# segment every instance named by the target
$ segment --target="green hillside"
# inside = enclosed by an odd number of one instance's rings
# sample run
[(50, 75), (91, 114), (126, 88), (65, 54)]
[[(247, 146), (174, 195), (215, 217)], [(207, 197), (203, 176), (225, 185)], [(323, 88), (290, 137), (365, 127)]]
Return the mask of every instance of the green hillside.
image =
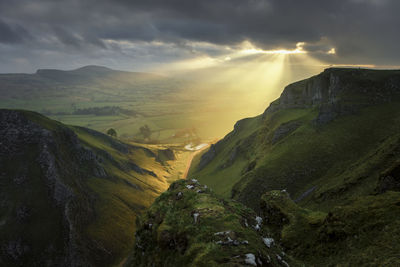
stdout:
[[(122, 260), (133, 246), (136, 216), (151, 204), (156, 197), (168, 188), (170, 182), (180, 177), (171, 167), (175, 157), (171, 158), (171, 153), (166, 153), (167, 148), (159, 146), (147, 147), (143, 145), (127, 144), (95, 131), (80, 127), (68, 126), (47, 118), (37, 113), (26, 111), (0, 110), (0, 136), (2, 136), (0, 151), (0, 241), (0, 266), (110, 266)], [(177, 152), (175, 158), (186, 160), (184, 152)]]
[[(169, 137), (179, 129), (190, 127), (181, 123), (174, 123), (173, 119), (166, 125), (160, 122), (160, 118), (167, 120), (169, 116), (175, 116), (181, 112), (171, 112), (171, 99), (180, 100), (179, 91), (182, 87), (182, 83), (175, 79), (152, 74), (120, 71), (114, 70), (99, 66), (88, 66), (73, 70), (67, 71), (52, 69), (40, 69), (34, 74), (0, 74), (0, 108), (21, 108), (35, 111), (67, 124), (82, 126), (103, 132), (110, 128), (115, 128), (120, 135), (132, 138), (143, 139), (138, 129), (147, 123), (154, 132), (153, 139), (163, 139)], [(176, 109), (183, 109), (187, 103), (180, 104), (174, 100)]]
[(231, 196), (253, 206), (257, 206), (259, 197), (266, 191), (277, 189), (287, 189), (293, 199), (297, 199), (307, 205), (335, 202), (335, 195), (344, 198), (348, 195), (362, 195), (372, 193), (376, 188), (381, 173), (397, 164), (396, 150), (398, 143), (400, 124), (400, 71), (383, 71), (344, 69), (328, 69), (321, 74), (306, 80), (287, 86), (279, 99), (272, 103), (265, 113), (257, 117), (241, 120), (235, 126), (234, 130), (223, 139), (211, 147), (208, 152), (197, 158), (196, 163), (191, 169), (191, 173), (219, 193), (227, 197)]
[[(287, 86), (277, 100), (260, 116), (244, 119), (236, 123), (233, 131), (192, 160), (193, 152), (178, 144), (142, 144), (126, 142), (83, 127), (65, 125), (34, 112), (18, 110), (0, 110), (0, 231), (0, 266), (7, 266), (233, 266), (399, 266), (399, 258), (400, 174), (400, 71), (349, 69), (333, 68), (313, 77)], [(80, 112), (125, 112), (124, 108), (90, 109)], [(188, 180), (174, 181), (185, 177), (184, 168), (192, 161)], [(111, 70), (99, 68), (101, 75)]]
[(300, 260), (316, 266), (342, 263), (351, 265), (380, 264), (384, 262), (392, 266), (399, 264), (398, 252), (400, 248), (394, 242), (399, 236), (397, 221), (399, 195), (396, 191), (400, 191), (400, 177), (398, 171), (400, 164), (400, 71), (349, 69), (327, 69), (321, 74), (287, 86), (280, 97), (260, 116), (239, 121), (232, 132), (194, 160), (189, 174), (211, 188), (222, 197), (235, 199), (261, 212), (260, 197), (271, 190), (286, 190), (293, 204), (281, 204), (287, 223), (280, 221), (276, 231), (288, 253)]

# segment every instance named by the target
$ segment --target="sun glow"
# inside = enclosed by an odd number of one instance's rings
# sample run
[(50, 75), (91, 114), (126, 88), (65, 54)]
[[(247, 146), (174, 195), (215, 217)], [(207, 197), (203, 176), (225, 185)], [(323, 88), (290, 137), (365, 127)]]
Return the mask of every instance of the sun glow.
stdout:
[(268, 50), (264, 50), (257, 48), (248, 43), (248, 45), (250, 45), (250, 48), (246, 48), (240, 51), (240, 53), (245, 54), (280, 54), (284, 55), (297, 54), (304, 54), (307, 52), (305, 51), (304, 51), (303, 47), (305, 43), (303, 42), (298, 42), (296, 45), (296, 49), (290, 50), (284, 49)]
[(282, 49), (270, 50), (263, 50), (254, 46), (250, 42), (228, 50), (229, 52), (217, 57), (205, 56), (166, 65), (163, 69), (166, 73), (171, 73), (179, 75), (190, 81), (190, 88), (185, 87), (185, 97), (190, 97), (196, 99), (192, 103), (191, 108), (195, 114), (202, 114), (198, 121), (198, 125), (208, 125), (206, 129), (211, 129), (220, 136), (230, 131), (237, 120), (257, 115), (263, 112), (270, 102), (278, 98), (285, 85), (317, 73), (323, 70), (327, 65), (314, 58), (302, 48), (306, 43), (297, 43), (296, 48), (291, 50)]

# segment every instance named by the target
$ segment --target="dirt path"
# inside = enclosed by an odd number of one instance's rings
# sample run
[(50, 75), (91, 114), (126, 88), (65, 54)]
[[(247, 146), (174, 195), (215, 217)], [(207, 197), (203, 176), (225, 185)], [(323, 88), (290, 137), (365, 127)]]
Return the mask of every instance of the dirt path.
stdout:
[[(187, 157), (185, 171), (183, 175), (183, 179), (186, 179), (191, 165), (192, 161), (196, 155), (203, 151), (205, 149), (209, 148), (210, 144), (210, 142), (208, 145), (196, 151), (193, 151), (188, 158)], [(128, 258), (127, 256), (126, 258), (122, 259), (120, 263), (115, 266), (117, 267), (123, 267), (126, 262)], [(187, 152), (192, 152), (188, 150), (187, 150)]]
[(118, 265), (118, 267), (123, 267), (126, 262), (128, 258), (129, 257), (124, 258)]

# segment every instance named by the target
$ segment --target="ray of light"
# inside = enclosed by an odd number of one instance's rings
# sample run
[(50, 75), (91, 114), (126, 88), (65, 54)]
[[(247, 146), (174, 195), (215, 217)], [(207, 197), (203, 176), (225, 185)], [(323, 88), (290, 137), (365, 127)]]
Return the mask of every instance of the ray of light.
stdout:
[(202, 114), (196, 123), (200, 125), (207, 125), (207, 128), (219, 134), (214, 137), (220, 137), (230, 131), (237, 120), (247, 117), (258, 115), (263, 112), (270, 102), (279, 97), (285, 85), (299, 79), (308, 77), (321, 71), (327, 65), (302, 51), (302, 44), (299, 44), (296, 49), (291, 52), (280, 50), (271, 51), (257, 50), (250, 53), (237, 50), (229, 54), (214, 58), (206, 57), (183, 61), (165, 66), (170, 70), (180, 71), (190, 83), (181, 93), (196, 99), (191, 106), (194, 113)]

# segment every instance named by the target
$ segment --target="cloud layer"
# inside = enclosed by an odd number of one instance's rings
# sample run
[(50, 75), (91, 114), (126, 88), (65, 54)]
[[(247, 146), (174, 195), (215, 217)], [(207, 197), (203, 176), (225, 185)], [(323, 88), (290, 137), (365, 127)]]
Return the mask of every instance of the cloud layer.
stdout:
[[(182, 60), (200, 56), (221, 56), (237, 49), (246, 41), (261, 49), (295, 49), (298, 42), (305, 42), (303, 48), (314, 57), (331, 64), (356, 64), (399, 65), (400, 57), (398, 46), (400, 39), (400, 17), (397, 13), (400, 8), (400, 1), (392, 0), (256, 0), (107, 0), (0, 0), (0, 72), (29, 71), (45, 67), (72, 68), (87, 64), (99, 64), (118, 68), (139, 70), (153, 67), (159, 64)], [(334, 47), (336, 54), (327, 54)]]

